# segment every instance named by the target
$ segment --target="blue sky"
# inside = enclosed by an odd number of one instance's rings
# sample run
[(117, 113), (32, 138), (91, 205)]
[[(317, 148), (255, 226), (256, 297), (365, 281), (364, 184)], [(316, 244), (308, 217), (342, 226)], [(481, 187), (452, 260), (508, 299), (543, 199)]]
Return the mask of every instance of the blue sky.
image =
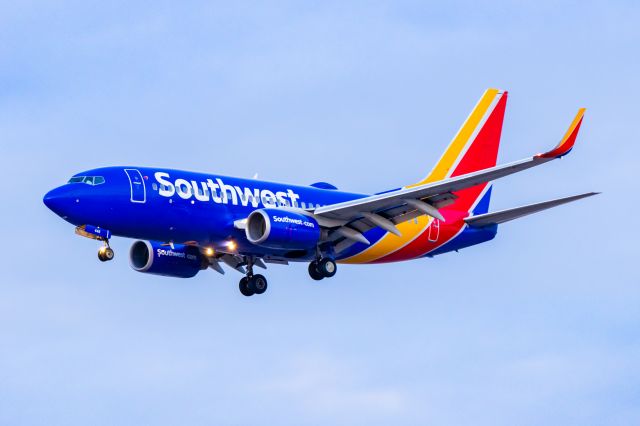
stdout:
[[(3, 2), (0, 18), (0, 159), (3, 173), (0, 236), (0, 425), (100, 425), (255, 425), (387, 425), (640, 424), (640, 275), (638, 268), (637, 188), (640, 10), (637, 2), (402, 2), (294, 2), (258, 3), (33, 1)], [(554, 146), (581, 105), (588, 109), (577, 147), (567, 158), (495, 183), (492, 210), (592, 190), (604, 191), (602, 195), (502, 226), (494, 242), (429, 260), (378, 266), (343, 266), (332, 281), (311, 282), (303, 265), (269, 268), (269, 293), (248, 299), (238, 294), (236, 274), (203, 273), (189, 281), (141, 275), (129, 269), (126, 257), (130, 241), (115, 239), (116, 261), (100, 265), (94, 242), (74, 236), (72, 227), (45, 209), (41, 195), (80, 170), (106, 165), (144, 165), (170, 167), (299, 183), (325, 180), (347, 190), (373, 192), (414, 182), (428, 171), (484, 90), (493, 85), (510, 91), (499, 161), (516, 160)]]

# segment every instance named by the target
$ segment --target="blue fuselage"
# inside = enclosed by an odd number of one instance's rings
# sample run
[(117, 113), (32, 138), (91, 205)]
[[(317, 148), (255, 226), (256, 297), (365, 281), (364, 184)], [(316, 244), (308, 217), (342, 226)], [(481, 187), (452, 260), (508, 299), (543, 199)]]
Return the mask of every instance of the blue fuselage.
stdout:
[[(194, 241), (203, 246), (219, 247), (233, 240), (239, 253), (282, 255), (286, 253), (270, 249), (266, 251), (246, 240), (244, 231), (234, 226), (234, 222), (246, 218), (254, 209), (266, 207), (286, 207), (309, 208), (360, 198), (366, 195), (308, 186), (301, 186), (168, 169), (125, 167), (109, 167), (91, 170), (75, 175), (70, 182), (47, 193), (44, 198), (45, 204), (65, 220), (77, 226), (89, 224), (110, 230), (113, 236), (178, 243)], [(298, 253), (300, 260), (312, 258), (315, 253)], [(83, 181), (87, 176), (89, 184)]]

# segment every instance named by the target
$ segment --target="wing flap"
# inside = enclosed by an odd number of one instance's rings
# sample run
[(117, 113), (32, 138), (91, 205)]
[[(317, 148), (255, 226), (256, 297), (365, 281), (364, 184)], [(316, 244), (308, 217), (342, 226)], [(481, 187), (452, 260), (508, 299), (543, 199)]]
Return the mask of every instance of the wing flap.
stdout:
[(474, 227), (480, 227), (499, 224), (523, 217), (535, 213), (577, 200), (599, 194), (597, 191), (547, 201), (504, 210), (501, 211), (474, 216), (464, 219), (467, 224)]

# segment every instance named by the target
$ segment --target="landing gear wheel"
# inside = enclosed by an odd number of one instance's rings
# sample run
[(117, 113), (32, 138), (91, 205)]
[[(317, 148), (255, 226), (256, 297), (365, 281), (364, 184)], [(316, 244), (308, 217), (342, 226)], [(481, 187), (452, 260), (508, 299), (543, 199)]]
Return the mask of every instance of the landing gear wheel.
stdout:
[(321, 274), (318, 269), (318, 264), (315, 260), (309, 263), (308, 271), (311, 278), (317, 281), (322, 280), (325, 276)]
[(104, 246), (99, 249), (98, 253), (98, 257), (100, 261), (104, 262), (109, 261), (113, 259), (115, 255), (114, 251), (109, 247), (108, 246)]
[(323, 277), (328, 278), (332, 277), (336, 274), (337, 270), (337, 266), (334, 260), (329, 258), (322, 258), (318, 263), (316, 268), (317, 268), (318, 273), (322, 275)]
[(248, 287), (256, 294), (262, 294), (266, 291), (268, 286), (267, 279), (263, 275), (257, 274), (249, 279)]
[(250, 288), (249, 283), (249, 277), (245, 277), (240, 280), (239, 285), (239, 289), (242, 295), (247, 296), (252, 296), (255, 292)]

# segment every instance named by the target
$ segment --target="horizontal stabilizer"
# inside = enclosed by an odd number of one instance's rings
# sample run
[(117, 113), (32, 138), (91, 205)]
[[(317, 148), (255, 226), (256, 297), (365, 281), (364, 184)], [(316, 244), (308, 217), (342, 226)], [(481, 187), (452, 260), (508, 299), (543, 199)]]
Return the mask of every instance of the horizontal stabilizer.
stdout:
[(554, 207), (598, 194), (598, 192), (591, 192), (582, 194), (528, 205), (506, 210), (474, 216), (465, 219), (465, 222), (469, 225), (475, 227), (481, 227), (489, 225), (499, 224)]

